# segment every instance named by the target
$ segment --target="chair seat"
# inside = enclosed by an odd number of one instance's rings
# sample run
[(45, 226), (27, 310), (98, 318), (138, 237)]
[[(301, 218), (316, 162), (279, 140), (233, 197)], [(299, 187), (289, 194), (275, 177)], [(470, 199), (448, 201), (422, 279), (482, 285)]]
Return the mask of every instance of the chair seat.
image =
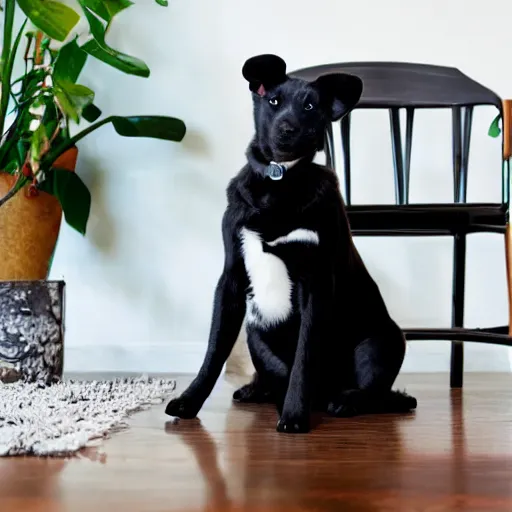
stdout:
[(490, 232), (504, 233), (506, 224), (506, 205), (499, 203), (450, 203), (444, 204), (373, 205), (353, 205), (347, 206), (347, 210), (352, 232), (356, 235), (377, 236), (400, 235), (404, 236), (425, 235), (453, 235), (459, 233)]

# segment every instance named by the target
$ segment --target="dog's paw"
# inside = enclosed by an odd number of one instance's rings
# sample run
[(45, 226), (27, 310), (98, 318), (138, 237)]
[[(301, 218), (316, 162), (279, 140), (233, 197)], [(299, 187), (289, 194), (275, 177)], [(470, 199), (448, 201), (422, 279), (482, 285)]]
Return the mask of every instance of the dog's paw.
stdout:
[(182, 396), (172, 400), (168, 403), (165, 412), (167, 415), (184, 419), (191, 419), (196, 417), (200, 409), (200, 404), (199, 406), (190, 399)]
[(284, 433), (290, 433), (294, 434), (301, 433), (308, 433), (310, 430), (310, 423), (308, 418), (304, 418), (299, 416), (292, 416), (288, 417), (284, 414), (279, 420), (276, 427), (277, 432)]
[(341, 403), (336, 403), (332, 402), (328, 404), (327, 411), (331, 416), (339, 418), (346, 418), (353, 417), (358, 415), (358, 411), (353, 405), (349, 404)]
[(361, 413), (360, 407), (361, 403), (360, 397), (362, 393), (358, 390), (346, 390), (341, 393), (337, 399), (329, 403), (327, 407), (327, 413), (334, 417), (341, 418), (347, 418), (357, 416)]
[(233, 400), (240, 403), (270, 403), (270, 393), (266, 392), (258, 385), (253, 383), (249, 383), (235, 391), (233, 395)]
[(237, 402), (246, 403), (257, 402), (259, 397), (259, 392), (252, 383), (243, 386), (237, 390), (233, 393), (233, 400)]

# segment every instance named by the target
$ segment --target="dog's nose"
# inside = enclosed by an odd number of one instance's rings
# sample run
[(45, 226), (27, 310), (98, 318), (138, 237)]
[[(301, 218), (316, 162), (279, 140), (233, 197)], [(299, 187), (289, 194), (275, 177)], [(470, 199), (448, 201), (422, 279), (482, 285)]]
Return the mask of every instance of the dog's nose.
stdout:
[(292, 134), (297, 131), (297, 127), (288, 121), (282, 121), (280, 124), (280, 130), (282, 133), (287, 135)]

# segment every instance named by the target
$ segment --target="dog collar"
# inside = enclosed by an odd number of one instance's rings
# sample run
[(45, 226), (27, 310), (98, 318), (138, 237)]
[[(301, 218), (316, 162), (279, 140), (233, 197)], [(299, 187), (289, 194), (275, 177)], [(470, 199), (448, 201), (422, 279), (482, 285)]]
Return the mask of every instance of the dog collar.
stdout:
[(285, 162), (279, 163), (272, 161), (270, 163), (265, 170), (265, 176), (266, 176), (273, 180), (281, 180), (283, 177), (285, 172), (291, 168), (299, 162), (302, 159), (300, 158), (290, 162)]

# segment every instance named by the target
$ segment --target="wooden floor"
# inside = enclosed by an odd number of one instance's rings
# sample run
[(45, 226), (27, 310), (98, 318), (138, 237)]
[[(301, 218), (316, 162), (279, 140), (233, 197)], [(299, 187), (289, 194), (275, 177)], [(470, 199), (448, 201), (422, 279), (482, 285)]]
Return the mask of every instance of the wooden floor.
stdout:
[[(75, 459), (0, 459), (0, 510), (5, 512), (50, 511), (126, 512), (187, 511), (287, 511), (377, 512), (512, 511), (512, 375), (466, 374), (465, 391), (450, 391), (447, 374), (402, 376), (398, 385), (418, 397), (418, 410), (414, 415), (367, 417), (348, 420), (322, 419), (311, 434), (291, 436), (275, 433), (276, 415), (273, 409), (265, 406), (238, 406), (230, 404), (233, 385), (224, 381), (218, 386), (197, 420), (172, 423), (163, 413), (163, 405), (133, 416), (131, 429), (115, 435), (100, 447), (89, 449)], [(178, 383), (180, 388), (189, 380), (181, 378)]]

